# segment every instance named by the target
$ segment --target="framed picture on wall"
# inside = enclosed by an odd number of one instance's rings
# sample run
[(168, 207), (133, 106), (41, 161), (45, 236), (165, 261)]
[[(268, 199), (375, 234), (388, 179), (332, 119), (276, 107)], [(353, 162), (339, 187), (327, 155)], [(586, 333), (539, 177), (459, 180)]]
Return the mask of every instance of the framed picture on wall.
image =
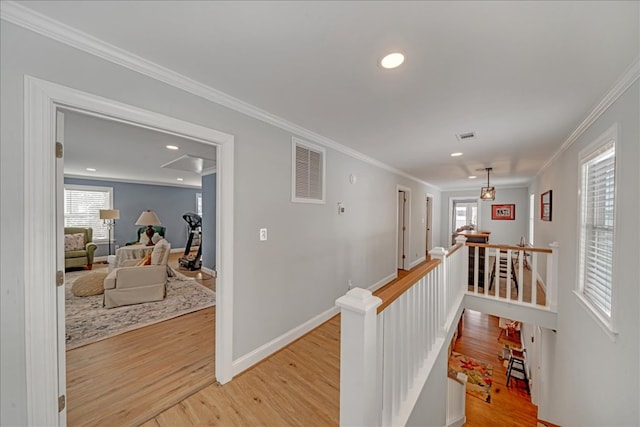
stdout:
[(541, 220), (546, 221), (552, 221), (552, 190), (550, 190), (541, 194), (541, 205), (540, 209), (541, 215)]
[(493, 204), (492, 207), (492, 220), (515, 220), (515, 204)]

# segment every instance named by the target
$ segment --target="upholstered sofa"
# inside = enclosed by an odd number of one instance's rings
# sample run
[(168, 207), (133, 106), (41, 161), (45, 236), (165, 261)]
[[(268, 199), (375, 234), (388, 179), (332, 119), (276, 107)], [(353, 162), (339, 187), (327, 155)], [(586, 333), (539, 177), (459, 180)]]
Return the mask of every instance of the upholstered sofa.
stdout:
[(149, 265), (145, 265), (141, 260), (127, 260), (124, 267), (117, 268), (110, 272), (104, 280), (104, 307), (111, 308), (126, 305), (163, 300), (166, 294), (167, 270), (167, 263), (171, 245), (163, 238), (154, 247), (149, 260)]
[(65, 239), (65, 269), (76, 267), (85, 267), (92, 270), (95, 250), (97, 249), (97, 245), (92, 240), (92, 236), (93, 232), (92, 228), (70, 227), (64, 227)]

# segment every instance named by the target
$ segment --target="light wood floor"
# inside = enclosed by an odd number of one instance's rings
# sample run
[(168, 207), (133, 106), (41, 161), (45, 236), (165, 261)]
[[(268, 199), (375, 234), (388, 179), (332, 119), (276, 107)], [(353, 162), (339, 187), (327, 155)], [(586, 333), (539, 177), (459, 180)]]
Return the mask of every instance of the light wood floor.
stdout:
[[(66, 352), (67, 364), (67, 418), (69, 426), (117, 426), (138, 425), (215, 381), (215, 306), (123, 334)], [(183, 274), (194, 277), (202, 284), (215, 290), (215, 278), (200, 271), (177, 270)], [(182, 254), (171, 254), (169, 264), (178, 269), (177, 260)], [(94, 271), (107, 265), (94, 264)]]
[(205, 425), (234, 426), (337, 426), (339, 422), (339, 355), (340, 317), (336, 316), (276, 354), (224, 385), (215, 384), (208, 386), (144, 424), (144, 427), (164, 427)]
[(455, 351), (492, 365), (493, 369), (493, 382), (491, 390), (491, 403), (487, 403), (480, 399), (467, 394), (466, 401), (466, 407), (467, 427), (532, 427), (537, 426), (537, 406), (533, 405), (522, 382), (512, 380), (508, 389), (506, 385), (506, 370), (498, 356), (501, 352), (502, 346), (497, 339), (500, 333), (497, 317), (469, 310), (465, 310), (463, 321), (464, 326), (462, 335), (457, 341), (454, 347)]
[[(205, 425), (238, 426), (336, 426), (339, 422), (340, 317), (336, 316), (289, 346), (224, 385), (214, 382), (215, 307), (213, 307), (130, 332), (67, 352), (68, 425), (74, 426), (84, 425), (165, 427)], [(467, 310), (464, 335), (458, 341), (454, 350), (494, 365), (492, 403), (488, 404), (473, 397), (467, 397), (467, 426), (535, 426), (537, 410), (530, 402), (525, 390), (507, 390), (505, 371), (497, 357), (499, 351), (497, 318), (482, 315), (474, 316)], [(215, 279), (203, 276), (202, 280), (215, 288)], [(183, 274), (200, 274), (182, 270)]]

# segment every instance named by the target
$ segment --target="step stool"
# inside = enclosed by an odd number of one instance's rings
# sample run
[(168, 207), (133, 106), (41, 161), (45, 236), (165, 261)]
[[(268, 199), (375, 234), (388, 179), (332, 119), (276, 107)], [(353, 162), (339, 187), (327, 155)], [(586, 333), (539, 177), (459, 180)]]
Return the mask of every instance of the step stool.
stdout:
[(512, 349), (510, 355), (507, 372), (507, 380), (506, 384), (508, 388), (511, 378), (518, 380), (524, 381), (526, 388), (528, 394), (530, 395), (529, 382), (527, 377), (524, 359), (524, 350), (516, 350)]

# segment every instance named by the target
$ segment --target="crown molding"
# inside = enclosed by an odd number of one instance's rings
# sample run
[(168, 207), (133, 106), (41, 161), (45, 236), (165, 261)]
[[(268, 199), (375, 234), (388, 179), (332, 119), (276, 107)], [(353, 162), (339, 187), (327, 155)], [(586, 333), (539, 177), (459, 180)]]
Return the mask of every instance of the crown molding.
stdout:
[(640, 77), (640, 58), (636, 58), (632, 64), (628, 67), (622, 75), (589, 114), (567, 138), (559, 148), (545, 163), (540, 169), (536, 175), (536, 177), (540, 176), (550, 165), (556, 161), (558, 157), (572, 145), (622, 94)]
[(136, 72), (230, 109), (236, 111), (337, 151), (364, 162), (428, 186), (438, 189), (438, 187), (337, 142), (234, 97), (132, 53), (37, 12), (14, 1), (1, 1), (0, 6), (0, 19), (7, 21), (56, 41), (83, 51)]

